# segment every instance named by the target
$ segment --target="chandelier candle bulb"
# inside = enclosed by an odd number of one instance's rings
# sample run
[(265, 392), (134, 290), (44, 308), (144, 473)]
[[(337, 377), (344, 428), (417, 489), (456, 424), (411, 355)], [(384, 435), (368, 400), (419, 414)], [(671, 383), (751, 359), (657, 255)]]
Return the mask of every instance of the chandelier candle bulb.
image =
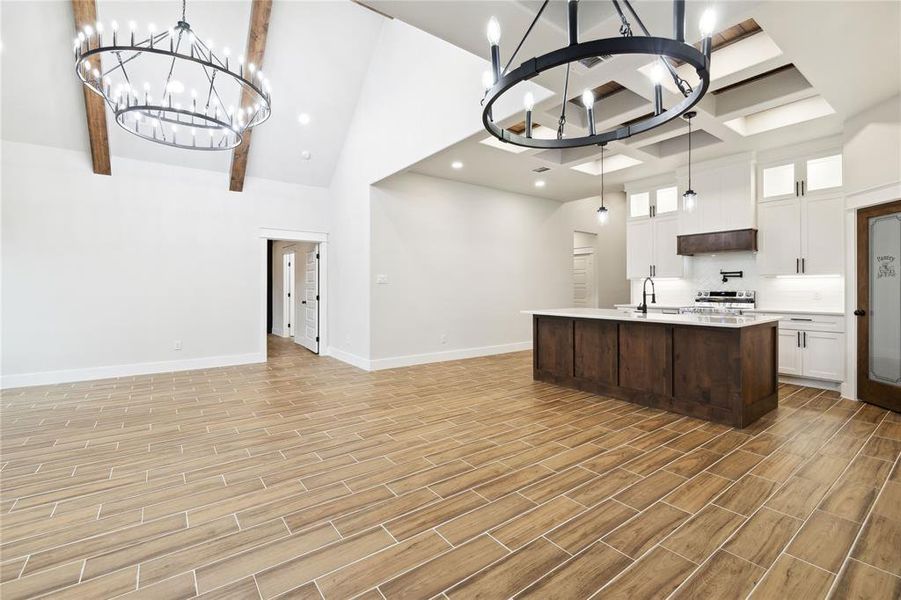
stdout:
[(713, 9), (706, 9), (702, 15), (699, 24), (699, 29), (703, 39), (702, 38), (701, 51), (709, 59), (711, 55), (712, 45), (711, 35), (712, 37), (716, 22), (716, 16)]
[(499, 43), (501, 36), (501, 31), (499, 23), (495, 17), (491, 17), (488, 23), (486, 32), (490, 47), (490, 51), (493, 79), (492, 86), (500, 80), (501, 75), (500, 56)]
[(524, 98), (525, 118), (525, 128), (524, 135), (528, 138), (532, 138), (532, 113), (534, 106), (534, 95), (530, 92), (526, 93)]
[(593, 106), (595, 99), (593, 93), (589, 90), (583, 90), (582, 99), (583, 105), (585, 106), (587, 113), (587, 119), (590, 135), (592, 136), (596, 135), (596, 126), (594, 120)]

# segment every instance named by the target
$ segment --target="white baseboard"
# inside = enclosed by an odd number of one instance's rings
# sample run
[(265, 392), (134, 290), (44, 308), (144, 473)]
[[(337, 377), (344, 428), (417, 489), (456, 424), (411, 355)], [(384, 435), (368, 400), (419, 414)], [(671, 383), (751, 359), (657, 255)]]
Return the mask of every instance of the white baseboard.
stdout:
[(779, 375), (778, 379), (781, 382), (808, 387), (812, 387), (827, 390), (840, 390), (841, 386), (841, 382), (835, 382), (784, 375)]
[(320, 352), (320, 356), (329, 356), (363, 370), (371, 371), (371, 362), (370, 360), (330, 346), (325, 352)]
[(273, 327), (271, 333), (276, 336), (281, 337), (288, 337), (283, 331), (283, 330), (279, 328)]
[(265, 353), (251, 353), (247, 354), (207, 357), (181, 360), (153, 362), (86, 368), (4, 375), (0, 376), (0, 389), (5, 389), (112, 378), (213, 368), (266, 362), (267, 358)]
[(532, 340), (499, 345), (470, 348), (431, 353), (401, 356), (370, 360), (370, 370), (381, 370), (423, 364), (480, 357), (528, 350), (532, 348)]

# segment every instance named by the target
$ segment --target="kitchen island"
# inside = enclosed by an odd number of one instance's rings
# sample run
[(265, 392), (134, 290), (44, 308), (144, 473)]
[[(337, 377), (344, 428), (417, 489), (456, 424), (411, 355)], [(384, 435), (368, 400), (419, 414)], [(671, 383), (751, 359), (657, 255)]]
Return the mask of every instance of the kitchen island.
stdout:
[(533, 317), (533, 379), (596, 393), (689, 416), (737, 427), (746, 427), (777, 406), (778, 317), (627, 313), (611, 309), (572, 308), (528, 311)]

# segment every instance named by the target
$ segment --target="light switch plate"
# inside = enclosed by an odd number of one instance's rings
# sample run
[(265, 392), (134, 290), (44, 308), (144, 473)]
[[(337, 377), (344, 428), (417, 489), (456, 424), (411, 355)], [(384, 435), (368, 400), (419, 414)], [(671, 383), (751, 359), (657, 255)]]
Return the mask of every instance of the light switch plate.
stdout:
[(388, 276), (385, 274), (377, 274), (376, 277), (376, 284), (388, 284), (389, 282)]

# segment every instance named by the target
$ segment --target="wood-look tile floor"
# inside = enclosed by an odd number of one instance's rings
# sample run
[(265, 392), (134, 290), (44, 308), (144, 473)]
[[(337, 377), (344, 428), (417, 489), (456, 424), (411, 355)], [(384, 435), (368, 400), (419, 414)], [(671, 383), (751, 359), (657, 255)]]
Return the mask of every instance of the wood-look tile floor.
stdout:
[(814, 389), (783, 385), (779, 408), (748, 429), (738, 430), (532, 381), (530, 352), (371, 373), (310, 354), (282, 340), (272, 340), (269, 364), (4, 391), (2, 395), (0, 594), (4, 600), (23, 598), (341, 598), (745, 598), (901, 598), (901, 415)]

